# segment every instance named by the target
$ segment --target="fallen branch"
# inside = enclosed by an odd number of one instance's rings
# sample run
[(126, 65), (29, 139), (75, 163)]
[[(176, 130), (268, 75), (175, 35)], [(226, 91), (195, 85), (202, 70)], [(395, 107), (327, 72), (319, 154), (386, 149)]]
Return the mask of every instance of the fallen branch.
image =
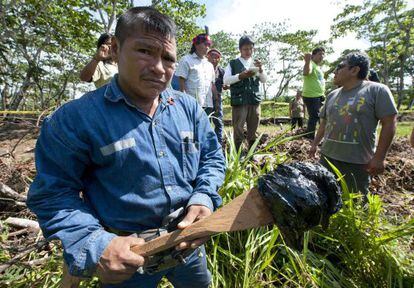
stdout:
[(0, 182), (0, 195), (3, 195), (4, 197), (11, 198), (20, 202), (26, 202), (27, 198), (25, 195), (22, 195), (15, 191), (4, 183)]
[(9, 205), (15, 206), (21, 208), (27, 208), (26, 204), (24, 202), (20, 202), (13, 199), (8, 198), (4, 198), (0, 197), (0, 202), (8, 202), (12, 203)]
[(42, 240), (32, 245), (34, 246), (30, 247), (14, 256), (12, 259), (1, 265), (0, 266), (0, 274), (2, 273), (11, 266), (18, 262), (23, 258), (30, 254), (30, 253), (39, 249), (46, 245), (47, 245), (48, 242), (46, 240)]
[(45, 257), (38, 259), (36, 259), (29, 261), (24, 262), (21, 264), (26, 265), (30, 267), (40, 265), (45, 263), (49, 261), (51, 257), (49, 256), (45, 256)]
[(5, 223), (11, 226), (22, 228), (27, 228), (31, 231), (36, 232), (36, 233), (40, 231), (39, 223), (33, 220), (32, 220), (21, 218), (10, 217), (6, 219), (4, 223)]
[(8, 233), (7, 238), (9, 238), (21, 235), (26, 233), (30, 230), (27, 228), (23, 228), (23, 229), (10, 233)]

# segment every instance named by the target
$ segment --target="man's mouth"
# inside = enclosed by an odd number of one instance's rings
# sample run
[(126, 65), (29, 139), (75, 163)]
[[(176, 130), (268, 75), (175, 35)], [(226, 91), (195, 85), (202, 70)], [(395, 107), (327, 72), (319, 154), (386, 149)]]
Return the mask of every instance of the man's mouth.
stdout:
[(165, 81), (158, 79), (146, 78), (148, 79), (144, 79), (145, 81), (153, 83), (157, 85), (165, 85)]

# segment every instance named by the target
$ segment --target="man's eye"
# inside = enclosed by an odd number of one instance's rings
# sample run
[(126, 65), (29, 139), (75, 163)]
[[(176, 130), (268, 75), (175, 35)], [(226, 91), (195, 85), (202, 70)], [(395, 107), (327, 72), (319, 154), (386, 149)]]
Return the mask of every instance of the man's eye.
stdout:
[(150, 51), (146, 49), (138, 49), (137, 51), (141, 53), (149, 55), (150, 53)]

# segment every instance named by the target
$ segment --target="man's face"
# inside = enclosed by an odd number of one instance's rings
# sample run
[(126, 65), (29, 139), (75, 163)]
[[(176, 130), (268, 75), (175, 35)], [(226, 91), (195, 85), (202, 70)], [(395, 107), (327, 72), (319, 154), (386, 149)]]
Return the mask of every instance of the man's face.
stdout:
[(320, 51), (318, 52), (314, 55), (312, 55), (312, 60), (317, 64), (323, 63), (322, 62), (324, 58), (325, 54), (323, 51)]
[(110, 37), (100, 46), (103, 47), (105, 51), (108, 51), (108, 55), (107, 59), (109, 59), (113, 58), (113, 54), (111, 49), (112, 37)]
[(353, 67), (348, 64), (347, 61), (344, 61), (339, 64), (338, 65), (334, 71), (334, 84), (338, 86), (342, 86), (354, 78), (357, 78), (357, 75), (359, 71), (359, 67)]
[(240, 49), (241, 57), (245, 59), (249, 59), (252, 56), (254, 48), (253, 44), (244, 44)]
[(208, 61), (213, 64), (214, 68), (215, 67), (219, 64), (221, 58), (219, 54), (214, 52), (210, 52), (207, 56), (208, 57)]
[(202, 42), (198, 44), (195, 44), (196, 52), (198, 55), (203, 57), (206, 56), (210, 46), (210, 43), (206, 41)]
[(114, 40), (112, 44), (112, 49), (115, 54), (118, 61), (118, 77), (120, 87), (126, 95), (134, 99), (140, 98), (153, 99), (157, 98), (162, 91), (166, 89), (168, 83), (172, 77), (175, 69), (176, 57), (176, 43), (174, 38), (165, 37), (158, 34), (137, 31), (124, 40), (121, 47), (118, 39)]

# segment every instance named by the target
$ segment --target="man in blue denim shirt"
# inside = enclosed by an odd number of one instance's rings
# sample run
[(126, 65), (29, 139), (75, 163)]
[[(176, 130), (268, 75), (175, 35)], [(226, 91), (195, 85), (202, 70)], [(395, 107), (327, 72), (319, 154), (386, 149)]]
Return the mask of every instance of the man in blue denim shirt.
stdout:
[[(170, 18), (149, 7), (131, 8), (119, 18), (112, 47), (117, 59), (119, 72), (109, 84), (61, 107), (43, 123), (42, 131), (37, 143), (36, 152), (37, 176), (29, 191), (28, 205), (36, 214), (45, 236), (49, 239), (61, 239), (64, 249), (64, 257), (72, 275), (88, 277), (97, 274), (102, 283), (117, 283), (121, 286), (103, 286), (106, 287), (155, 287), (164, 275), (177, 287), (208, 287), (211, 277), (207, 269), (205, 255), (194, 253), (187, 259), (187, 263), (152, 275), (135, 273), (144, 263), (144, 258), (130, 251), (130, 247), (143, 244), (143, 239), (130, 236), (119, 236), (108, 231), (140, 232), (147, 229), (160, 227), (163, 217), (180, 207), (186, 207), (186, 217), (177, 225), (181, 230), (196, 221), (211, 214), (221, 203), (221, 197), (216, 193), (224, 178), (225, 166), (222, 150), (203, 110), (192, 97), (166, 87), (173, 74), (176, 60), (175, 25)], [(197, 239), (190, 242), (179, 243), (177, 249), (202, 246), (206, 239)], [(83, 200), (78, 196), (82, 190)]]

